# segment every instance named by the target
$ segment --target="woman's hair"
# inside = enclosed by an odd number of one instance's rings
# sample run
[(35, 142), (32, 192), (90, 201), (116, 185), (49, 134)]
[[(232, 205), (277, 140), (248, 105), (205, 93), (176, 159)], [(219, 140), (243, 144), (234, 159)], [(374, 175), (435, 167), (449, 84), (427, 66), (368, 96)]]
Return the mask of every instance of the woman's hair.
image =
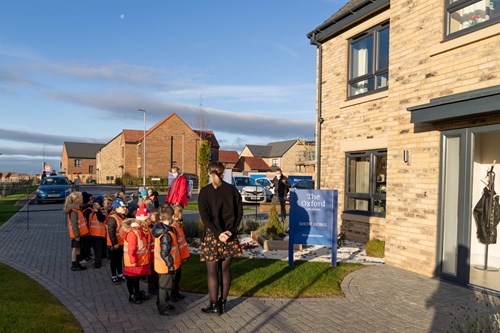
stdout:
[(173, 219), (176, 220), (181, 220), (183, 216), (183, 207), (179, 205), (175, 205), (173, 208)]
[(63, 209), (65, 213), (67, 213), (72, 209), (80, 209), (80, 208), (83, 203), (83, 199), (82, 192), (72, 192), (66, 197), (64, 207)]
[(225, 169), (224, 165), (220, 162), (212, 162), (209, 167), (209, 173), (213, 187), (216, 189), (219, 188), (222, 184), (222, 180)]
[(160, 220), (164, 222), (171, 221), (172, 219), (173, 214), (173, 210), (171, 206), (167, 204), (165, 204), (160, 207)]

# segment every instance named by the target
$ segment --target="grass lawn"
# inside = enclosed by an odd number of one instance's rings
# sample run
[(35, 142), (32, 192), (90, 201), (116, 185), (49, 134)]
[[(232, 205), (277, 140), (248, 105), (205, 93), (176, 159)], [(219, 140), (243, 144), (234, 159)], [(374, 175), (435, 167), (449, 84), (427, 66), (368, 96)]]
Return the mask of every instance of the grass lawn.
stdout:
[(32, 185), (28, 190), (24, 189), (20, 191), (0, 199), (0, 226), (4, 223), (18, 211), (23, 207), (21, 206), (16, 206), (16, 202), (24, 197), (29, 193), (33, 192), (37, 187)]
[(40, 285), (25, 275), (5, 265), (0, 264), (0, 332), (83, 332), (83, 330), (78, 322), (73, 316), (59, 301)]
[[(348, 274), (365, 266), (361, 264), (341, 263), (333, 270), (330, 263), (295, 261), (294, 266), (289, 267), (287, 261), (267, 259), (234, 258), (231, 265), (232, 281), (230, 295), (237, 296), (280, 297), (334, 297), (343, 296), (340, 286), (342, 281)], [(199, 262), (199, 255), (191, 255), (190, 261), (183, 263), (181, 288), (186, 291), (192, 292), (207, 293), (206, 267), (204, 262)]]

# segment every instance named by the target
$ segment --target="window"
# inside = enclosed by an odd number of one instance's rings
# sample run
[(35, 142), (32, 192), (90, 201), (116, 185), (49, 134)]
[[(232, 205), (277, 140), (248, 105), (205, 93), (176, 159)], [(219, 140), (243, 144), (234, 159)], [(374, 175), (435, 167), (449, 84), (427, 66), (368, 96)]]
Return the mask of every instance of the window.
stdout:
[(491, 24), (500, 20), (500, 0), (447, 0), (447, 35), (454, 34), (463, 30), (472, 31)]
[(89, 174), (93, 174), (94, 172), (94, 168), (91, 164), (89, 167)]
[(385, 216), (386, 204), (387, 161), (387, 150), (376, 150), (348, 153), (346, 156), (346, 179), (345, 212), (357, 213), (378, 216)]
[(349, 69), (348, 96), (351, 97), (362, 95), (381, 90), (387, 89), (388, 85), (389, 45), (389, 21), (362, 33), (356, 36), (349, 41), (350, 46), (349, 51)]
[(76, 159), (75, 161), (74, 159), (74, 166), (77, 167), (81, 167), (81, 161), (80, 159)]
[(278, 160), (279, 159), (272, 159), (272, 166), (277, 166)]

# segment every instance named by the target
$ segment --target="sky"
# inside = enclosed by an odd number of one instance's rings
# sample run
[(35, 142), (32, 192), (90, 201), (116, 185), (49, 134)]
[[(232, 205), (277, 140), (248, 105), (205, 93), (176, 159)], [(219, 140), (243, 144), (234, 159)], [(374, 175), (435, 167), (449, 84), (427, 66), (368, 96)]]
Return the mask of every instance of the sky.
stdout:
[(214, 131), (222, 149), (241, 150), (246, 144), (263, 144), (290, 139), (314, 139), (316, 86), (316, 47), (311, 45), (306, 35), (334, 14), (348, 0), (256, 0), (248, 1), (226, 0), (152, 0), (148, 1), (126, 0), (15, 0), (0, 3), (0, 133), (0, 171), (40, 173), (44, 161), (58, 167), (64, 141), (106, 143), (125, 129), (143, 130), (144, 126), (143, 114), (136, 110), (147, 109), (147, 128), (175, 112), (194, 129), (201, 128)]

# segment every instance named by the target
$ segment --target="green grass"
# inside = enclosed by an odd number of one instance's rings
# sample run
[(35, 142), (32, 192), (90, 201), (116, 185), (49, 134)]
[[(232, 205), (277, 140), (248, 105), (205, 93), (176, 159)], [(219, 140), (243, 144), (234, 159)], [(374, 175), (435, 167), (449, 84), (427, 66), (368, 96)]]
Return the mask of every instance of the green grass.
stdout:
[[(363, 267), (363, 264), (340, 263), (334, 270), (329, 263), (295, 261), (294, 266), (289, 267), (287, 261), (267, 259), (234, 258), (231, 265), (232, 281), (230, 295), (237, 296), (280, 297), (334, 297), (343, 296), (340, 286), (343, 279), (350, 273)], [(186, 291), (202, 293), (207, 293), (206, 267), (204, 262), (199, 262), (199, 255), (191, 255), (191, 259), (183, 264), (181, 288)]]
[(83, 332), (83, 330), (77, 321), (73, 316), (59, 301), (40, 285), (25, 275), (5, 265), (0, 264), (0, 333), (7, 332)]
[(198, 211), (198, 205), (197, 201), (191, 201), (190, 203), (189, 201), (186, 207), (184, 207), (184, 210), (189, 211)]
[(23, 207), (21, 206), (16, 206), (17, 200), (23, 199), (27, 194), (33, 192), (36, 188), (36, 186), (31, 186), (28, 190), (24, 189), (0, 199), (0, 226), (7, 221), (18, 211)]

